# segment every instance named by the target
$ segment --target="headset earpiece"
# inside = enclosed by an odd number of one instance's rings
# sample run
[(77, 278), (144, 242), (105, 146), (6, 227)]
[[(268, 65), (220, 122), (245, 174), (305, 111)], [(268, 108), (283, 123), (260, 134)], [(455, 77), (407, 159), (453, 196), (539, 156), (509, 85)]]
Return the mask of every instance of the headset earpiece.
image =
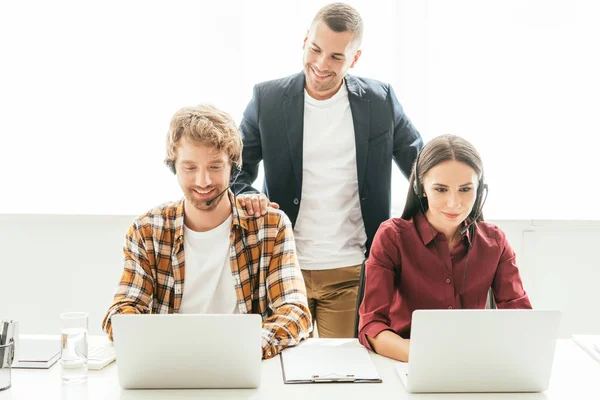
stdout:
[(168, 160), (166, 164), (170, 171), (175, 175), (176, 175), (176, 170), (175, 165), (173, 160)]
[(419, 180), (418, 173), (418, 164), (421, 152), (421, 151), (418, 152), (414, 167), (413, 189), (413, 190), (419, 199), (423, 197), (423, 188)]
[(418, 181), (416, 174), (413, 182), (413, 190), (418, 198), (422, 198), (423, 196), (423, 190), (422, 186)]
[(484, 192), (487, 192), (488, 188), (488, 185), (484, 183), (483, 177), (478, 183), (477, 196), (474, 206), (473, 220), (475, 221), (479, 219), (482, 213)]
[(233, 182), (237, 180), (242, 171), (242, 169), (240, 165), (235, 164), (232, 166), (231, 173), (230, 182)]

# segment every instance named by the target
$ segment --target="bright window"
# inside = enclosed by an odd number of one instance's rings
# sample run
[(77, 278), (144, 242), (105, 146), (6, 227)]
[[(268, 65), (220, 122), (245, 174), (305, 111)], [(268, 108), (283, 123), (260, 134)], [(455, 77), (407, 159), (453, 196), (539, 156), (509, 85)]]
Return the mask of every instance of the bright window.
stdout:
[[(313, 16), (325, 1), (136, 1), (94, 2), (68, 1), (33, 1), (3, 2), (0, 6), (0, 29), (2, 61), (0, 65), (1, 213), (139, 214), (156, 205), (182, 196), (175, 179), (163, 165), (165, 136), (171, 115), (181, 107), (209, 101), (228, 112), (239, 122), (255, 83), (301, 71), (302, 41)], [(593, 183), (600, 132), (598, 113), (600, 106), (600, 54), (597, 50), (599, 4), (591, 0), (505, 0), (501, 1), (457, 0), (386, 1), (350, 1), (362, 14), (366, 23), (362, 57), (352, 73), (392, 83), (407, 113), (426, 140), (443, 133), (455, 133), (472, 141), (483, 155), (490, 195), (485, 208), (487, 219), (600, 219), (600, 208), (596, 205), (600, 192)], [(395, 215), (401, 211), (408, 185), (395, 167), (393, 194)]]

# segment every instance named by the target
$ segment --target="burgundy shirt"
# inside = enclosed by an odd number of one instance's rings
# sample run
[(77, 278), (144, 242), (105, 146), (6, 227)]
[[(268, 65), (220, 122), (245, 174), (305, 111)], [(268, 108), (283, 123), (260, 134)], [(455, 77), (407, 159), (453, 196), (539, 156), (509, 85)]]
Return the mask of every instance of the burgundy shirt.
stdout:
[[(507, 241), (505, 234), (497, 226), (484, 222), (478, 222), (471, 238), (468, 231), (450, 253), (445, 235), (430, 227), (425, 217), (421, 213), (411, 220), (393, 218), (382, 223), (375, 236), (366, 265), (364, 298), (360, 308), (359, 341), (366, 347), (372, 350), (365, 336), (373, 337), (383, 330), (392, 330), (405, 339), (410, 337), (412, 311), (419, 309), (461, 309), (460, 292), (466, 309), (481, 309), (485, 307), (489, 288), (492, 288), (498, 308), (533, 308), (523, 287), (516, 262), (516, 256)], [(469, 245), (469, 257), (465, 288), (463, 290), (463, 277)], [(439, 257), (434, 241), (435, 236)]]

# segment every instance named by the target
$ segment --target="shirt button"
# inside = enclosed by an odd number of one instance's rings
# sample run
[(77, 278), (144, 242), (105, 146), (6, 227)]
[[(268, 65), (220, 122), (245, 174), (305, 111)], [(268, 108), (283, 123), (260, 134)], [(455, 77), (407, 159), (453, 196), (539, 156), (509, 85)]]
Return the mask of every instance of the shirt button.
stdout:
[(293, 204), (297, 205), (299, 204), (299, 200), (298, 198), (294, 198), (293, 200)]
[(452, 309), (454, 308), (450, 305), (449, 307), (448, 305), (448, 309)]
[(448, 284), (452, 283), (450, 282), (452, 281), (448, 278), (444, 281)]
[(269, 356), (273, 355), (272, 354), (270, 350), (267, 354)]

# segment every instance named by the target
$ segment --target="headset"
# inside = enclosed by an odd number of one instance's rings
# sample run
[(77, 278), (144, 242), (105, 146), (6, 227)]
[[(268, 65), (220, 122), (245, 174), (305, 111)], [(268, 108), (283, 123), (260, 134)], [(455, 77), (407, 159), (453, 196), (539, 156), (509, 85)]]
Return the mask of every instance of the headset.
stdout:
[[(249, 275), (249, 282), (251, 291), (250, 296), (252, 307), (254, 303), (254, 278), (251, 265), (252, 261), (243, 233), (241, 233), (240, 237), (242, 241), (243, 250), (248, 264), (247, 270)], [(214, 201), (223, 195), (235, 183), (242, 171), (241, 165), (233, 164), (230, 172), (231, 176), (230, 183), (227, 188), (211, 199), (207, 200), (205, 203), (208, 208)], [(176, 174), (176, 170), (174, 160), (167, 160), (166, 165), (173, 174)], [(238, 211), (237, 216), (238, 226), (242, 227)], [(236, 193), (234, 193), (234, 202), (236, 202)]]
[[(461, 309), (465, 309), (464, 298), (465, 291), (470, 249), (474, 240), (474, 235), (475, 225), (482, 214), (483, 207), (487, 199), (488, 191), (488, 185), (484, 182), (483, 171), (478, 183), (476, 200), (472, 208), (476, 210), (473, 216), (467, 224), (460, 227), (459, 231), (460, 235), (464, 235), (468, 230), (471, 237), (471, 241), (467, 249), (466, 262), (463, 277), (462, 291), (458, 293), (461, 305)], [(419, 179), (418, 166), (422, 150), (418, 154), (414, 166), (414, 171), (413, 186), (412, 188), (418, 199), (421, 210), (425, 217), (426, 211), (423, 202), (426, 197), (424, 194), (424, 189)], [(446, 265), (440, 254), (437, 242), (434, 237), (433, 230), (429, 221), (427, 221), (436, 250), (437, 255), (443, 265)], [(484, 191), (485, 193), (485, 197), (483, 197)]]
[[(231, 187), (236, 181), (242, 171), (241, 166), (234, 164), (231, 169), (230, 174), (231, 176), (230, 183), (227, 188), (226, 188), (221, 192), (213, 198), (206, 201), (206, 207), (210, 206), (215, 200), (222, 196), (225, 192), (231, 188)], [(177, 173), (175, 166), (174, 160), (166, 160), (166, 164), (169, 169), (173, 174)]]

